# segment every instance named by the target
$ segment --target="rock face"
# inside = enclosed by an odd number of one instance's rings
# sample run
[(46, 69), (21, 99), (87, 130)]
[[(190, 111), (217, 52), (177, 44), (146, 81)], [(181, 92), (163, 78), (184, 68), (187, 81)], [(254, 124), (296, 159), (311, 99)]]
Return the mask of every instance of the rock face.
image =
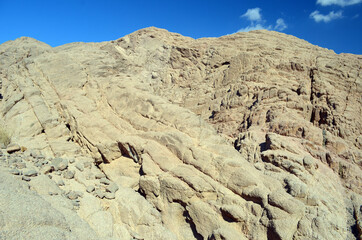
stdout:
[(0, 214), (0, 238), (9, 239), (27, 238), (92, 239), (361, 239), (362, 115), (361, 111), (362, 76), (362, 56), (335, 53), (288, 35), (264, 30), (230, 35), (219, 38), (193, 39), (155, 28), (146, 28), (112, 42), (92, 43), (74, 43), (54, 48), (30, 38), (22, 38), (0, 45), (1, 115), (7, 131), (12, 133), (12, 142), (24, 146), (25, 151), (9, 152), (4, 149), (0, 155)]

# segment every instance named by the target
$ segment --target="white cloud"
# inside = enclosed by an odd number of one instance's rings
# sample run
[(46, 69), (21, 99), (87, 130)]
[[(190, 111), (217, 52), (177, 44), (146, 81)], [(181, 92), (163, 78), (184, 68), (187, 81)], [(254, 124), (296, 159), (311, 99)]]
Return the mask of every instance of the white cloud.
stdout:
[(251, 8), (253, 9), (248, 9), (241, 17), (247, 18), (247, 20), (251, 22), (250, 23), (247, 27), (239, 29), (238, 32), (247, 32), (255, 30), (263, 30), (261, 29), (271, 30), (273, 29), (278, 31), (282, 31), (288, 27), (282, 18), (277, 19), (276, 24), (274, 27), (272, 25), (266, 26), (264, 25), (266, 22), (262, 17), (260, 8)]
[(269, 27), (264, 27), (263, 25), (259, 24), (253, 25), (255, 24), (252, 24), (244, 28), (238, 30), (238, 32), (247, 32), (256, 30), (269, 29), (270, 29), (270, 25)]
[(282, 31), (286, 29), (287, 27), (286, 23), (285, 22), (282, 18), (280, 18), (276, 20), (276, 24), (274, 28), (274, 29), (278, 31)]
[(246, 13), (245, 13), (240, 17), (244, 17), (246, 18), (250, 21), (260, 21), (262, 20), (262, 16), (260, 12), (262, 10), (259, 8), (255, 8), (251, 9), (248, 9)]
[(320, 22), (322, 21), (326, 23), (327, 23), (333, 20), (338, 19), (343, 17), (342, 15), (342, 11), (335, 12), (333, 11), (329, 12), (329, 14), (327, 15), (320, 14), (319, 11), (315, 11), (310, 14), (310, 18), (314, 19), (316, 22)]
[(358, 4), (362, 2), (362, 0), (317, 0), (317, 4), (319, 4), (323, 6), (338, 5), (344, 7), (344, 6), (348, 6)]

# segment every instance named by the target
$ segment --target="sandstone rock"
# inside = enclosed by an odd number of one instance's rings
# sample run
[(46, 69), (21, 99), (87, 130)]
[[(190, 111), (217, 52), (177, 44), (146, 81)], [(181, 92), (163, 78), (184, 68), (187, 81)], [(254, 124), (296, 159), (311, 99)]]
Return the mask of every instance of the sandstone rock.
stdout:
[(13, 164), (14, 167), (18, 169), (23, 169), (27, 167), (27, 165), (23, 162), (20, 162)]
[(31, 181), (31, 178), (26, 176), (22, 176), (22, 180), (27, 181), (27, 182)]
[(29, 183), (30, 185), (38, 194), (43, 195), (49, 194), (50, 191), (53, 195), (61, 194), (61, 191), (57, 184), (52, 180), (47, 177), (48, 176), (43, 175), (39, 175), (39, 176), (33, 178), (31, 182)]
[(67, 195), (67, 196), (70, 200), (74, 200), (78, 198), (80, 196), (78, 192), (74, 191), (70, 191)]
[(103, 211), (103, 206), (102, 208), (101, 200), (94, 196), (89, 194), (85, 194), (83, 198), (79, 200), (81, 201), (80, 207), (78, 213), (82, 218), (87, 220), (90, 216), (99, 211)]
[(77, 210), (80, 206), (80, 204), (78, 200), (74, 200), (73, 199), (72, 204)]
[(85, 162), (84, 164), (84, 168), (86, 168), (91, 169), (92, 167), (92, 163), (90, 162)]
[(112, 237), (113, 220), (111, 215), (109, 212), (103, 211), (99, 211), (89, 217), (89, 222), (90, 226), (94, 229), (100, 238), (104, 238), (103, 239)]
[(104, 195), (104, 196), (106, 199), (110, 199), (110, 200), (115, 198), (115, 193), (113, 192), (106, 192)]
[[(63, 194), (49, 196), (53, 190), (41, 191), (40, 177), (22, 177), (31, 184), (39, 185), (38, 192), (31, 186), (23, 195), (42, 194), (39, 201), (50, 214), (59, 214), (60, 224), (50, 217), (49, 229), (40, 227), (36, 219), (31, 227), (24, 221), (16, 225), (13, 214), (0, 218), (15, 225), (14, 229), (28, 229), (32, 234), (4, 236), (12, 239), (37, 239), (49, 230), (57, 238), (78, 239), (85, 238), (143, 239), (353, 239), (360, 213), (361, 175), (361, 91), (360, 56), (349, 54), (337, 54), (284, 34), (264, 30), (230, 35), (219, 38), (192, 39), (156, 28), (147, 28), (114, 41), (98, 43), (74, 43), (54, 48), (27, 37), (0, 44), (0, 74), (3, 97), (0, 108), (6, 127), (12, 131), (17, 143), (31, 149), (4, 157), (0, 168), (19, 167), (20, 160), (12, 157), (32, 151), (26, 163), (28, 168), (44, 168), (52, 164), (58, 171), (51, 172), (44, 184), (51, 186), (50, 181), (60, 183)], [(85, 193), (79, 201), (66, 199), (63, 195), (70, 191)], [(9, 210), (16, 211), (16, 204), (28, 204), (14, 201)], [(87, 194), (87, 185), (97, 188), (91, 194)], [(38, 207), (33, 204), (28, 206), (36, 212)]]
[(100, 184), (101, 183), (105, 185), (109, 185), (111, 182), (106, 178), (101, 178), (100, 180)]
[(41, 170), (42, 173), (45, 174), (52, 173), (50, 172), (54, 171), (54, 167), (49, 165), (45, 165)]
[(10, 171), (9, 172), (14, 175), (19, 175), (22, 173), (17, 169), (10, 169)]
[(27, 170), (23, 172), (23, 175), (27, 177), (34, 177), (38, 175), (38, 172), (36, 170), (32, 169), (28, 170)]
[(229, 240), (236, 240), (238, 239), (243, 240), (248, 238), (244, 238), (246, 237), (239, 235), (241, 234), (236, 233), (236, 231), (231, 228), (220, 228), (215, 230), (214, 230), (211, 235), (208, 239), (213, 240), (224, 240), (222, 239)]
[(70, 170), (68, 170), (63, 173), (63, 177), (67, 179), (73, 179), (75, 174), (75, 172)]
[(113, 183), (109, 184), (106, 188), (107, 191), (111, 193), (116, 193), (114, 192), (118, 191), (119, 188), (116, 183)]
[(101, 199), (105, 197), (105, 193), (99, 189), (98, 189), (94, 191), (94, 195), (99, 198)]
[(89, 194), (90, 193), (94, 191), (95, 189), (95, 187), (91, 185), (87, 187), (86, 190)]
[(105, 177), (105, 175), (104, 174), (100, 172), (101, 173), (97, 173), (95, 176), (96, 179), (101, 179)]
[(121, 186), (130, 187), (135, 189), (138, 187), (139, 177), (140, 166), (137, 162), (136, 164), (133, 159), (125, 157), (121, 157), (117, 159), (116, 159), (110, 163), (106, 164), (101, 164), (100, 166), (103, 172), (106, 174), (108, 178), (114, 182), (115, 182)]
[(58, 170), (62, 171), (68, 168), (68, 161), (65, 159), (59, 158), (56, 158), (52, 159), (51, 163), (54, 168), (55, 171), (59, 171)]
[(72, 230), (71, 232), (70, 223), (64, 215), (58, 211), (49, 203), (37, 194), (30, 190), (24, 183), (20, 182), (9, 175), (4, 173), (0, 169), (0, 182), (4, 184), (1, 185), (0, 192), (1, 196), (0, 201), (1, 216), (0, 225), (1, 225), (0, 236), (5, 239), (46, 239), (51, 236), (57, 239), (67, 238), (68, 239), (95, 239), (91, 228), (78, 225), (79, 229), (89, 236), (85, 237), (77, 234)]
[(82, 164), (78, 163), (74, 166), (80, 171), (84, 171), (84, 166)]
[(59, 180), (58, 182), (58, 186), (64, 186), (65, 184), (63, 180)]
[(16, 152), (21, 150), (21, 148), (18, 144), (12, 143), (13, 144), (9, 144), (6, 148), (6, 151), (11, 154), (12, 153)]

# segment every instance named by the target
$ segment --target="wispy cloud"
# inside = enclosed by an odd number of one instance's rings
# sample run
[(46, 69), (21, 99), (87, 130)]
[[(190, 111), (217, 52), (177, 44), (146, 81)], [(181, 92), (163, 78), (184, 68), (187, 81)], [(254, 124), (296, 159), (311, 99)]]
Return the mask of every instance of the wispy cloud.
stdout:
[(276, 24), (274, 28), (274, 29), (278, 31), (282, 31), (286, 29), (287, 27), (286, 23), (285, 22), (282, 18), (280, 18), (276, 20)]
[(316, 10), (310, 14), (310, 18), (314, 19), (317, 22), (323, 22), (327, 23), (333, 20), (338, 19), (343, 17), (342, 12), (342, 11), (335, 12), (333, 11), (329, 12), (329, 14), (325, 15), (321, 14), (320, 12)]
[(318, 4), (322, 6), (338, 5), (343, 7), (357, 4), (362, 3), (362, 0), (317, 0), (317, 4)]
[(253, 9), (248, 9), (241, 17), (245, 18), (250, 22), (248, 26), (244, 28), (239, 29), (238, 32), (245, 32), (264, 29), (271, 30), (273, 29), (277, 31), (281, 31), (286, 30), (287, 26), (285, 22), (282, 18), (277, 19), (276, 23), (274, 27), (271, 25), (265, 25), (266, 21), (263, 18), (261, 13), (262, 9), (258, 8), (251, 8)]
[(255, 30), (269, 29), (268, 30), (272, 27), (270, 26), (266, 27), (260, 24), (252, 24), (244, 28), (238, 30), (238, 32), (247, 32)]
[(248, 9), (246, 13), (244, 13), (241, 17), (247, 18), (248, 20), (253, 22), (256, 21), (260, 21), (262, 20), (262, 16), (260, 12), (262, 10), (259, 8), (254, 8), (252, 9)]

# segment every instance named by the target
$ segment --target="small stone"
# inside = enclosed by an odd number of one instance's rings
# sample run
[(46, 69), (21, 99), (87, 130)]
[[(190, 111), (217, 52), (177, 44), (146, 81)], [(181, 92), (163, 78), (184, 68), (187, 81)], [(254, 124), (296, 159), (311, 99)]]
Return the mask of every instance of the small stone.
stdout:
[(76, 200), (74, 200), (73, 202), (72, 200), (72, 205), (75, 207), (79, 207), (80, 206), (80, 202)]
[(31, 179), (31, 178), (26, 176), (22, 176), (22, 180), (26, 181), (30, 181)]
[(156, 72), (152, 72), (152, 79), (154, 79), (158, 78), (158, 73)]
[(62, 171), (68, 168), (68, 161), (64, 159), (60, 158), (55, 158), (51, 161), (51, 165), (55, 167), (53, 168), (57, 171), (58, 170)]
[(84, 162), (84, 164), (83, 164), (85, 168), (87, 168), (91, 169), (92, 165), (92, 163), (90, 162)]
[(38, 153), (34, 150), (29, 150), (27, 151), (29, 155), (30, 156), (34, 158), (38, 158), (37, 157), (39, 153)]
[(74, 178), (74, 174), (75, 175), (74, 171), (71, 171), (69, 170), (63, 173), (63, 177), (67, 179), (71, 179)]
[(39, 168), (43, 165), (39, 162), (37, 163), (34, 164), (34, 165)]
[(258, 162), (254, 164), (254, 166), (257, 170), (262, 171), (264, 167), (264, 165), (262, 163)]
[(48, 194), (52, 196), (54, 195), (58, 195), (58, 193), (56, 192), (49, 192)]
[(28, 150), (23, 153), (24, 157), (28, 158), (31, 157), (31, 152), (32, 151)]
[(98, 172), (95, 176), (96, 179), (100, 179), (105, 177), (105, 176), (101, 171), (99, 174)]
[(111, 183), (108, 179), (104, 178), (101, 178), (100, 181), (100, 183), (107, 185), (109, 185)]
[(8, 158), (9, 164), (13, 164), (18, 162), (19, 160), (17, 158), (11, 157), (12, 158)]
[(106, 199), (114, 199), (115, 197), (115, 193), (113, 192), (106, 192), (104, 196)]
[(75, 191), (76, 193), (79, 197), (83, 197), (84, 193), (80, 191)]
[(119, 190), (119, 188), (117, 184), (116, 183), (112, 183), (106, 187), (106, 191), (112, 193), (114, 193)]
[(90, 193), (94, 191), (95, 189), (95, 187), (91, 185), (87, 187), (86, 190), (89, 194)]
[(45, 165), (41, 170), (42, 173), (45, 174), (51, 173), (54, 169), (54, 167), (49, 165)]
[(36, 170), (32, 169), (28, 170), (23, 173), (24, 176), (29, 177), (34, 177), (38, 175), (38, 172)]
[(46, 157), (40, 154), (36, 156), (36, 159), (40, 160), (44, 160), (45, 158)]
[(14, 164), (17, 169), (21, 169), (26, 168), (26, 164), (22, 162), (19, 162)]
[(310, 156), (305, 156), (303, 160), (303, 164), (307, 167), (309, 168), (315, 163), (314, 159)]
[(84, 167), (81, 163), (77, 163), (75, 166), (78, 170), (82, 172), (83, 170), (84, 172)]
[(67, 170), (68, 164), (67, 162), (62, 162), (58, 165), (58, 169), (61, 171), (65, 170), (66, 168)]
[(21, 172), (17, 169), (10, 169), (10, 171), (9, 172), (14, 175), (20, 175)]
[(76, 159), (72, 158), (70, 160), (69, 158), (69, 163), (72, 164), (76, 161), (74, 160)]
[(67, 195), (67, 196), (70, 200), (74, 200), (78, 198), (79, 197), (78, 193), (74, 191), (70, 191)]
[(48, 160), (44, 160), (40, 163), (43, 165), (45, 165), (49, 163), (49, 161)]
[(9, 144), (6, 149), (6, 151), (10, 154), (21, 150), (21, 148), (18, 144), (12, 143), (13, 144)]
[(104, 192), (103, 192), (99, 189), (97, 189), (94, 193), (96, 197), (97, 197), (101, 199), (103, 199), (105, 195), (104, 196)]
[(64, 186), (65, 184), (63, 180), (59, 180), (58, 182), (58, 186)]

